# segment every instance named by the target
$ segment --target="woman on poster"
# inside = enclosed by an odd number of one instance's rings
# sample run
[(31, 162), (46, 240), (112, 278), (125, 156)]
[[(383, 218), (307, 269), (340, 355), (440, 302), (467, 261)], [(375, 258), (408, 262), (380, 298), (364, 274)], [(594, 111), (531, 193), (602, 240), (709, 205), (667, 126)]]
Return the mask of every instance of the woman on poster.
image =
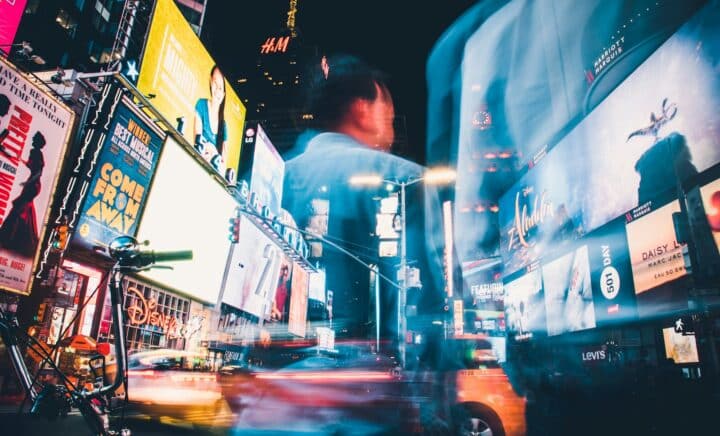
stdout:
[(13, 200), (12, 207), (8, 215), (0, 227), (0, 247), (29, 258), (32, 257), (39, 243), (36, 213), (33, 201), (41, 191), (41, 178), (45, 162), (41, 149), (46, 145), (46, 140), (40, 132), (36, 132), (32, 139), (32, 146), (27, 161), (23, 161), (30, 171), (28, 179), (21, 183), (23, 187), (20, 194)]
[(225, 121), (225, 78), (216, 64), (211, 70), (210, 79), (210, 98), (201, 98), (197, 100), (195, 107), (194, 136), (196, 150), (206, 161), (210, 162), (214, 169), (224, 175), (226, 158), (227, 128)]

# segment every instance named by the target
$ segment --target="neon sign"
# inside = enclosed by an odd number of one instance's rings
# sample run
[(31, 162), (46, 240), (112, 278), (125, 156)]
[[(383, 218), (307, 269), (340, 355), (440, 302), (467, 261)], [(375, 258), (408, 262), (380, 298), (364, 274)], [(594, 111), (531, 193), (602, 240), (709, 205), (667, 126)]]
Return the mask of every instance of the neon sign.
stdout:
[[(528, 204), (520, 205), (520, 192), (516, 193), (515, 206), (515, 216), (513, 226), (507, 231), (508, 235), (508, 249), (513, 250), (518, 243), (524, 247), (528, 247), (531, 245), (527, 240), (528, 233), (534, 228), (542, 224), (546, 218), (554, 216), (551, 202), (547, 197), (547, 192), (543, 191), (541, 195), (535, 197), (529, 209)], [(532, 188), (527, 188), (522, 191), (524, 197), (529, 197), (533, 190)]]
[(285, 36), (283, 37), (268, 37), (265, 41), (261, 46), (260, 54), (264, 54), (277, 53), (282, 53), (286, 52), (290, 41), (290, 36)]
[(132, 287), (128, 287), (127, 292), (135, 296), (135, 300), (134, 304), (127, 308), (127, 312), (128, 320), (131, 325), (140, 325), (145, 324), (158, 327), (170, 337), (179, 337), (179, 326), (176, 318), (172, 316), (163, 314), (157, 310), (157, 302), (154, 298), (146, 299), (144, 296), (137, 288)]

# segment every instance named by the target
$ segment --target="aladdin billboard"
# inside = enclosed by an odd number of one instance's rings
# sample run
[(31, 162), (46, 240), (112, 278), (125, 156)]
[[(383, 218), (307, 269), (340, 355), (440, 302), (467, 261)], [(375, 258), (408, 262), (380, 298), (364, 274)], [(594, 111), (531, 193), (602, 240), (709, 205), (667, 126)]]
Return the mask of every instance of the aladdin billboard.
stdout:
[(73, 242), (90, 249), (94, 246), (105, 246), (118, 236), (135, 234), (163, 142), (163, 138), (142, 115), (131, 109), (130, 103), (124, 100), (116, 109), (97, 160), (96, 173), (91, 183), (73, 239)]
[(0, 0), (0, 51), (7, 53), (11, 52), (10, 47), (12, 46), (17, 30), (25, 9), (26, 0)]
[(30, 293), (33, 272), (44, 236), (50, 211), (50, 205), (57, 182), (74, 118), (73, 112), (51, 95), (28, 80), (4, 59), (0, 59), (0, 289), (25, 294)]
[(643, 63), (594, 110), (540, 159), (531, 163), (529, 171), (500, 199), (501, 254), (509, 274), (541, 257), (548, 247), (563, 240), (579, 238), (630, 210), (647, 205), (654, 198), (676, 190), (679, 183), (705, 170), (720, 161), (719, 139), (720, 119), (714, 115), (720, 105), (720, 80), (715, 67), (720, 50), (720, 12), (715, 5), (703, 9)]
[(182, 120), (184, 137), (194, 148), (195, 152), (200, 156), (229, 184), (235, 184), (237, 175), (246, 110), (227, 80), (172, 0), (157, 0), (136, 87), (146, 95), (154, 95), (150, 103), (172, 124)]

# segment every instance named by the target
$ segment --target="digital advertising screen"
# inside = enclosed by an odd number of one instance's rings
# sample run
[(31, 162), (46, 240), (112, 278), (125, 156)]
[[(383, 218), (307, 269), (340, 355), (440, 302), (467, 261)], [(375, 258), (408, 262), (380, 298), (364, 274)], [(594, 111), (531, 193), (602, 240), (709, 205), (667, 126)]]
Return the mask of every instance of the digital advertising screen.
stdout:
[(546, 325), (545, 305), (542, 284), (542, 277), (541, 272), (537, 265), (533, 265), (526, 271), (520, 271), (507, 277), (504, 283), (506, 296), (505, 301), (506, 327), (509, 337), (517, 341), (527, 340), (535, 336), (545, 335)]
[(246, 109), (207, 51), (178, 8), (172, 0), (157, 0), (147, 39), (136, 87), (146, 95), (153, 95), (150, 103), (171, 123), (175, 124), (179, 118), (183, 119), (183, 136), (194, 148), (227, 183), (232, 185), (236, 182)]
[(666, 358), (672, 359), (675, 364), (686, 364), (699, 363), (699, 358), (696, 339), (694, 334), (685, 335), (677, 331), (675, 327), (663, 328), (663, 336)]
[(498, 257), (493, 258), (464, 262), (462, 266), (462, 278), (465, 286), (469, 293), (463, 293), (467, 307), (474, 307), (481, 310), (491, 310), (504, 311), (505, 291), (502, 280), (502, 263)]
[(30, 292), (34, 269), (45, 233), (53, 194), (62, 164), (74, 119), (74, 113), (50, 94), (30, 81), (4, 59), (0, 58), (0, 289), (25, 294)]
[(700, 187), (700, 192), (704, 208), (707, 218), (715, 243), (720, 251), (720, 179), (718, 179)]
[(546, 152), (500, 200), (499, 221), (501, 232), (501, 253), (510, 273), (541, 257), (544, 249), (559, 240), (574, 239), (601, 226), (629, 210), (641, 207), (654, 198), (676, 189), (677, 184), (707, 169), (720, 161), (719, 133), (720, 119), (713, 115), (720, 106), (720, 79), (716, 67), (720, 53), (720, 10), (714, 3), (701, 10), (653, 53), (572, 130)]
[(291, 287), (291, 298), (289, 311), (288, 332), (295, 335), (303, 338), (306, 336), (308, 304), (308, 272), (304, 270), (300, 265), (294, 263)]
[(285, 168), (285, 163), (260, 124), (254, 123), (248, 123), (248, 127), (245, 132), (245, 136), (241, 158), (240, 171), (241, 177), (249, 177), (250, 192), (255, 194), (260, 205), (268, 207), (273, 216), (279, 215), (282, 201), (282, 196)]
[(172, 262), (173, 270), (153, 269), (140, 274), (144, 277), (186, 294), (198, 300), (213, 304), (218, 301), (231, 244), (228, 238), (228, 219), (235, 215), (236, 202), (220, 183), (208, 175), (207, 171), (168, 135), (164, 145), (137, 232), (137, 239), (150, 241), (150, 248), (157, 250), (193, 250), (193, 261)]
[(293, 263), (287, 256), (282, 256), (278, 276), (277, 285), (273, 300), (271, 315), (271, 319), (277, 321), (286, 323), (288, 316), (288, 310), (290, 291)]
[(85, 202), (73, 236), (73, 243), (92, 250), (93, 246), (106, 246), (115, 238), (121, 235), (135, 235), (162, 146), (164, 140), (145, 118), (130, 108), (127, 102), (123, 101), (116, 109), (97, 160), (95, 174), (90, 184)]
[(597, 325), (601, 327), (611, 325), (624, 323), (635, 320), (637, 316), (633, 278), (626, 234), (625, 216), (616, 219), (583, 237), (580, 241), (588, 247), (588, 254), (590, 265), (590, 272)]
[(626, 229), (639, 317), (645, 317), (673, 311), (687, 309), (687, 289), (680, 280), (687, 276), (683, 252), (684, 245), (677, 242), (673, 220), (673, 213), (681, 212), (678, 200), (667, 201), (659, 200), (629, 212), (626, 216), (627, 222)]
[(547, 326), (547, 335), (552, 336), (596, 327), (596, 323), (587, 246), (583, 245), (560, 257), (542, 265), (542, 276), (545, 299)]
[(22, 18), (27, 0), (6, 0), (4, 1), (0, 1), (0, 51), (7, 53), (11, 53), (11, 48), (20, 22)]
[(259, 318), (265, 319), (270, 317), (280, 274), (280, 270), (284, 255), (281, 249), (248, 218), (241, 218), (238, 243), (233, 245), (233, 251), (227, 274), (227, 280), (223, 294), (223, 302)]
[(319, 301), (324, 304), (326, 300), (326, 274), (324, 269), (318, 269), (318, 272), (314, 272), (309, 274), (309, 298)]

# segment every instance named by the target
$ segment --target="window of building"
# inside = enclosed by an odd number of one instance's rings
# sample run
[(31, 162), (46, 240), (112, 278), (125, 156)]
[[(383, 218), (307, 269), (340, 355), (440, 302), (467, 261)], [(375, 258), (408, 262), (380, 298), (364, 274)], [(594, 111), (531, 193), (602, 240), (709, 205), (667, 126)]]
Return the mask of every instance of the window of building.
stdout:
[(28, 0), (27, 4), (26, 5), (24, 13), (27, 14), (36, 14), (40, 3), (40, 0)]
[(58, 13), (55, 20), (57, 24), (61, 27), (72, 37), (74, 37), (77, 26), (77, 22), (74, 17), (70, 15), (67, 11), (63, 9), (59, 9)]

